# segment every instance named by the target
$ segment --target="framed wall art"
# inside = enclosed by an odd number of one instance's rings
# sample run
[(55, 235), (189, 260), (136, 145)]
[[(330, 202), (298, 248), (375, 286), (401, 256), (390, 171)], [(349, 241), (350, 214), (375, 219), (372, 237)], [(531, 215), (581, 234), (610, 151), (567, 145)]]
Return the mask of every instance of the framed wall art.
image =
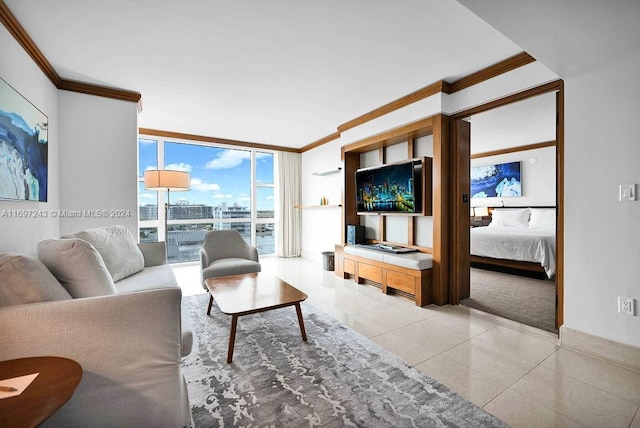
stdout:
[(0, 78), (0, 200), (29, 200), (47, 202), (48, 168), (48, 117), (39, 110), (5, 81)]
[(471, 198), (500, 197), (518, 197), (522, 196), (521, 168), (521, 162), (515, 162), (473, 167), (471, 169)]

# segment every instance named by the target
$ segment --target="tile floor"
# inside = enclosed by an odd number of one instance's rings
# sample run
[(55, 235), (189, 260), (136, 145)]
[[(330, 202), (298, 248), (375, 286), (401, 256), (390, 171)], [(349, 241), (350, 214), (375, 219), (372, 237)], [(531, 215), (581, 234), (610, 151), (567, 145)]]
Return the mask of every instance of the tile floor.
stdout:
[[(640, 373), (558, 347), (558, 339), (554, 334), (462, 306), (428, 306), (420, 309), (407, 299), (397, 296), (385, 296), (379, 289), (336, 277), (333, 272), (323, 271), (321, 263), (299, 258), (286, 259), (262, 256), (263, 270), (271, 272), (303, 291), (309, 296), (307, 302), (331, 315), (344, 324), (382, 346), (419, 370), (427, 374), (514, 427), (625, 427), (640, 428)], [(199, 283), (199, 266), (184, 265), (173, 268), (185, 295), (205, 292)]]

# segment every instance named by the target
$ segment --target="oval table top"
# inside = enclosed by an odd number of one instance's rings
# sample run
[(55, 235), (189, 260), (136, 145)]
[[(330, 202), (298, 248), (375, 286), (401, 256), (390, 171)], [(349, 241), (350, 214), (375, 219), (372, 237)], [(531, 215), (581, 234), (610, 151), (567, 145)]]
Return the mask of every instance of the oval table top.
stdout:
[(31, 382), (21, 394), (16, 396), (0, 399), (0, 427), (24, 427), (37, 426), (49, 417), (71, 398), (82, 377), (82, 367), (75, 361), (67, 358), (47, 356), (43, 357), (34, 357), (0, 361), (0, 384), (3, 380), (38, 373), (37, 377)]

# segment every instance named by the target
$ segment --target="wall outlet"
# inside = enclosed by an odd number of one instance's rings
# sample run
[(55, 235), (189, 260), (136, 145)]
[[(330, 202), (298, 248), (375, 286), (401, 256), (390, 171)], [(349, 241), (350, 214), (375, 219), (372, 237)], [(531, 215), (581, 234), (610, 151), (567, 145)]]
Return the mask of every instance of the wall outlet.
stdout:
[(618, 312), (622, 314), (625, 314), (633, 316), (635, 315), (634, 310), (634, 300), (636, 299), (625, 297), (618, 296)]

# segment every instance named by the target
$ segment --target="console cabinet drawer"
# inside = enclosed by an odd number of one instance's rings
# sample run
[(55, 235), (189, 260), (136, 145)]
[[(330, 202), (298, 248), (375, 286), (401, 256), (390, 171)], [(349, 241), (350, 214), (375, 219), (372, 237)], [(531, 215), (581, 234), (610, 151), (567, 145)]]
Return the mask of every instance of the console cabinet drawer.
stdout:
[(354, 260), (344, 259), (344, 272), (347, 273), (351, 274), (355, 274), (355, 264)]
[(391, 270), (387, 270), (387, 286), (396, 289), (404, 291), (411, 294), (415, 294), (415, 278), (409, 275)]
[(368, 279), (375, 282), (382, 283), (382, 268), (359, 262), (358, 267), (358, 275), (359, 277)]

